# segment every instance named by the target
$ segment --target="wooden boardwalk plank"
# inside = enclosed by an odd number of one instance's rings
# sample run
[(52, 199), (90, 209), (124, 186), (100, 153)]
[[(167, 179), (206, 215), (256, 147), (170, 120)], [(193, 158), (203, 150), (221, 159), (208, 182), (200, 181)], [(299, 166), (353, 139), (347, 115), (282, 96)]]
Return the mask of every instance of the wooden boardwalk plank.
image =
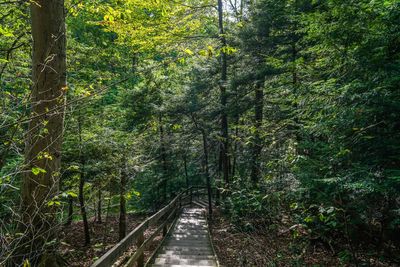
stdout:
[(160, 266), (176, 267), (191, 266), (214, 267), (218, 266), (215, 258), (208, 234), (207, 221), (205, 215), (205, 210), (201, 208), (185, 208), (179, 218), (174, 228), (171, 233), (167, 238), (163, 246), (159, 250), (151, 266), (155, 267)]

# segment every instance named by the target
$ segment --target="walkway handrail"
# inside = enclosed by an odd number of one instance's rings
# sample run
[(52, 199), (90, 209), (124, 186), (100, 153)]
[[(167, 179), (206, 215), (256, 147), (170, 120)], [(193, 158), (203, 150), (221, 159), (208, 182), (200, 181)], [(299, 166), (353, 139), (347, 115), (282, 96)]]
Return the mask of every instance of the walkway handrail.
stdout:
[[(144, 266), (144, 250), (153, 240), (162, 229), (164, 238), (168, 231), (168, 222), (171, 218), (175, 218), (178, 214), (178, 209), (182, 207), (182, 202), (185, 198), (190, 197), (190, 204), (192, 201), (192, 196), (195, 191), (199, 191), (205, 187), (190, 187), (179, 194), (167, 205), (156, 213), (144, 221), (132, 231), (123, 239), (90, 266), (93, 267), (109, 267), (113, 265), (117, 259), (119, 259), (125, 252), (130, 247), (136, 242), (138, 248), (128, 261), (127, 266), (133, 266), (136, 261), (138, 267)], [(148, 227), (155, 225), (164, 215), (169, 214), (162, 223), (150, 237), (145, 240), (144, 237), (144, 233)]]

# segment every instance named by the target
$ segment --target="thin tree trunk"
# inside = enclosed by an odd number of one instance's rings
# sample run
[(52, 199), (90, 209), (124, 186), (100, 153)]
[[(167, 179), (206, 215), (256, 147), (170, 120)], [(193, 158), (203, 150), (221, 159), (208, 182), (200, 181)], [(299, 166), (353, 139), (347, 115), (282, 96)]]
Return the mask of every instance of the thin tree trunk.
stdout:
[[(90, 244), (90, 236), (89, 227), (86, 210), (84, 196), (84, 183), (85, 185), (84, 167), (82, 167), (79, 184), (79, 199), (80, 209), (84, 227), (84, 232), (85, 240), (84, 245), (86, 246)], [(82, 162), (83, 165), (86, 163)]]
[(187, 165), (187, 157), (186, 152), (183, 157), (184, 165), (185, 178), (186, 184), (186, 189), (188, 189), (190, 187), (189, 180)]
[(102, 192), (101, 188), (99, 188), (98, 193), (97, 211), (97, 223), (102, 223)]
[(84, 196), (85, 174), (85, 157), (83, 153), (82, 129), (82, 120), (80, 112), (79, 111), (78, 118), (78, 125), (79, 139), (79, 143), (80, 149), (79, 149), (81, 168), (80, 172), (79, 189), (79, 197), (78, 195), (80, 205), (80, 209), (84, 227), (84, 231), (85, 239), (84, 245), (86, 246), (90, 244), (90, 231), (88, 222), (86, 209)]
[(126, 181), (127, 183), (126, 175), (125, 171), (122, 171), (120, 177), (120, 205), (119, 224), (119, 240), (122, 240), (126, 235), (126, 200), (125, 196), (126, 190)]
[(233, 153), (232, 173), (232, 177), (235, 177), (236, 174), (237, 160), (238, 155), (237, 151), (238, 147), (238, 142), (239, 128), (239, 124), (240, 118), (238, 114), (235, 118), (236, 125), (235, 130), (235, 139)]
[(68, 226), (71, 225), (73, 218), (73, 204), (74, 200), (72, 196), (68, 196), (68, 211), (67, 222), (64, 224)]
[(21, 222), (18, 226), (18, 231), (25, 233), (22, 241), (15, 244), (24, 244), (25, 240), (29, 242), (29, 246), (21, 246), (14, 249), (16, 256), (11, 264), (18, 265), (26, 258), (32, 265), (51, 266), (58, 266), (57, 257), (54, 256), (58, 242), (57, 235), (59, 225), (56, 221), (56, 213), (59, 207), (51, 201), (58, 192), (59, 186), (61, 155), (61, 149), (63, 138), (66, 77), (66, 46), (64, 0), (38, 0), (31, 3), (31, 29), (33, 42), (32, 72), (31, 115), (35, 116), (30, 120), (26, 136), (25, 159), (26, 171), (23, 176), (21, 191)]
[(160, 127), (159, 125), (160, 141), (161, 157), (162, 163), (163, 175), (162, 182), (163, 198), (163, 202), (166, 202), (167, 200), (167, 192), (168, 168), (166, 154), (165, 141), (164, 128), (162, 122), (162, 116), (160, 113), (159, 119)]
[(211, 181), (209, 172), (208, 159), (208, 146), (207, 137), (206, 133), (204, 129), (201, 130), (203, 142), (204, 158), (204, 167), (205, 171), (207, 188), (208, 196), (208, 204), (209, 214), (209, 218), (212, 219), (212, 212), (213, 214), (212, 205), (212, 198)]
[(109, 219), (109, 215), (111, 204), (112, 192), (111, 188), (111, 184), (110, 183), (109, 190), (109, 196), (107, 204), (106, 214), (103, 234), (103, 243), (105, 247), (107, 239), (108, 231), (108, 227), (107, 227)]
[(107, 223), (109, 219), (109, 215), (111, 206), (111, 200), (112, 196), (111, 185), (110, 187), (109, 198), (107, 204), (106, 217), (105, 219), (106, 223)]
[(230, 185), (229, 184), (229, 151), (228, 153), (229, 146), (228, 125), (227, 110), (226, 112), (227, 104), (227, 95), (226, 91), (227, 75), (227, 56), (224, 49), (226, 48), (227, 44), (224, 30), (223, 19), (223, 5), (222, 0), (218, 0), (218, 14), (219, 30), (221, 45), (221, 55), (220, 59), (221, 63), (221, 70), (220, 91), (221, 113), (221, 140), (222, 138), (221, 147), (221, 159), (223, 178), (226, 186)]
[(252, 155), (251, 179), (254, 186), (258, 184), (261, 175), (260, 156), (262, 149), (262, 144), (261, 131), (263, 116), (263, 100), (264, 96), (263, 87), (262, 83), (257, 83), (255, 91), (254, 106), (254, 124), (255, 128), (253, 148)]

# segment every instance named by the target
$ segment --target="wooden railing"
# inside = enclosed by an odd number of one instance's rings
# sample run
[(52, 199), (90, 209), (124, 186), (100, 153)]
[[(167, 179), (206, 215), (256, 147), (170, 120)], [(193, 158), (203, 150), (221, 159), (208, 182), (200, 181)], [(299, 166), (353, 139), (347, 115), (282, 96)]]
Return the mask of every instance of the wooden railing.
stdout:
[[(138, 267), (144, 267), (144, 251), (153, 241), (155, 237), (159, 235), (161, 230), (164, 238), (172, 228), (173, 222), (180, 212), (183, 205), (192, 203), (193, 197), (194, 196), (201, 194), (204, 187), (191, 187), (182, 192), (177, 196), (167, 205), (156, 213), (144, 221), (132, 231), (123, 239), (96, 261), (91, 267), (110, 267), (136, 242), (137, 248), (133, 255), (130, 256), (127, 262), (124, 266), (127, 267), (132, 267), (136, 263)], [(161, 223), (153, 233), (146, 239), (144, 237), (144, 232), (150, 227), (158, 224), (161, 219), (163, 219)], [(189, 197), (189, 202), (184, 204), (184, 201)]]

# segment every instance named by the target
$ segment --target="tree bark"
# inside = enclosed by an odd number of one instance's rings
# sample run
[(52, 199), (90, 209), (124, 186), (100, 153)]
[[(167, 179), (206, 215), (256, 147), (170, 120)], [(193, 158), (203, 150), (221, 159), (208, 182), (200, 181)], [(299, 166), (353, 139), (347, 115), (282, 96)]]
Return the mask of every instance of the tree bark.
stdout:
[(263, 100), (264, 96), (263, 87), (262, 83), (257, 83), (256, 85), (254, 103), (254, 125), (255, 129), (252, 156), (251, 181), (255, 187), (258, 183), (261, 175), (260, 162), (260, 157), (262, 149), (262, 144), (261, 131), (263, 116)]
[(97, 223), (102, 223), (102, 191), (100, 187), (98, 190), (98, 194), (97, 211)]
[(189, 179), (187, 165), (187, 157), (186, 152), (183, 157), (184, 167), (185, 177), (186, 185), (186, 189), (189, 189), (190, 185), (189, 183)]
[(106, 242), (108, 234), (108, 226), (109, 216), (111, 205), (112, 192), (111, 188), (111, 184), (110, 183), (109, 190), (109, 195), (107, 203), (106, 213), (104, 226), (103, 229), (103, 243), (105, 247), (106, 243)]
[(165, 144), (165, 140), (164, 129), (162, 120), (162, 116), (160, 113), (159, 119), (160, 127), (159, 125), (160, 141), (161, 158), (162, 164), (163, 176), (161, 184), (163, 192), (163, 202), (167, 202), (167, 193), (168, 173), (168, 168), (166, 151)]
[(68, 196), (68, 211), (67, 222), (64, 224), (68, 226), (71, 225), (73, 218), (73, 200), (74, 200), (72, 196)]
[(201, 129), (202, 137), (203, 141), (204, 161), (204, 167), (206, 179), (206, 183), (208, 195), (208, 202), (209, 214), (209, 218), (212, 219), (212, 212), (213, 214), (212, 205), (212, 198), (211, 181), (209, 173), (208, 156), (208, 146), (207, 137), (206, 133), (204, 129)]
[(86, 246), (90, 244), (90, 231), (88, 222), (86, 209), (84, 196), (85, 174), (85, 157), (83, 153), (82, 127), (82, 120), (80, 112), (78, 115), (78, 122), (79, 144), (79, 154), (81, 166), (80, 172), (79, 187), (79, 192), (78, 196), (79, 200), (81, 214), (83, 222), (84, 228), (85, 241), (84, 244)]
[(220, 90), (221, 116), (221, 140), (222, 138), (221, 147), (221, 160), (223, 177), (226, 187), (229, 183), (229, 151), (228, 153), (229, 146), (228, 125), (227, 110), (226, 112), (227, 104), (227, 95), (226, 91), (227, 75), (227, 56), (224, 49), (226, 48), (227, 44), (224, 30), (223, 19), (223, 5), (222, 0), (218, 0), (218, 14), (219, 30), (221, 45), (221, 54), (220, 61), (221, 65)]
[(235, 131), (235, 138), (233, 150), (232, 169), (231, 174), (232, 172), (232, 177), (235, 177), (236, 173), (237, 163), (238, 159), (238, 151), (237, 153), (239, 142), (237, 141), (238, 139), (239, 131), (239, 127), (240, 117), (238, 113), (235, 117), (235, 124), (236, 122)]
[(126, 235), (126, 200), (125, 196), (126, 190), (126, 184), (127, 182), (125, 170), (121, 172), (120, 181), (120, 205), (119, 224), (119, 240), (122, 240)]
[[(52, 256), (56, 250), (58, 226), (56, 219), (57, 204), (53, 199), (58, 193), (59, 187), (61, 152), (63, 137), (66, 78), (66, 46), (64, 0), (38, 0), (31, 3), (31, 26), (33, 43), (32, 70), (31, 114), (33, 118), (30, 120), (26, 137), (25, 160), (26, 171), (23, 176), (21, 192), (21, 221), (18, 227), (20, 232), (25, 232), (24, 239), (29, 240), (30, 247), (18, 247), (14, 250), (18, 256), (13, 259), (17, 261), (29, 260), (32, 265), (41, 264), (41, 266), (58, 266), (57, 257)], [(21, 264), (21, 262), (14, 262), (14, 264)], [(22, 245), (24, 242), (16, 242)]]

